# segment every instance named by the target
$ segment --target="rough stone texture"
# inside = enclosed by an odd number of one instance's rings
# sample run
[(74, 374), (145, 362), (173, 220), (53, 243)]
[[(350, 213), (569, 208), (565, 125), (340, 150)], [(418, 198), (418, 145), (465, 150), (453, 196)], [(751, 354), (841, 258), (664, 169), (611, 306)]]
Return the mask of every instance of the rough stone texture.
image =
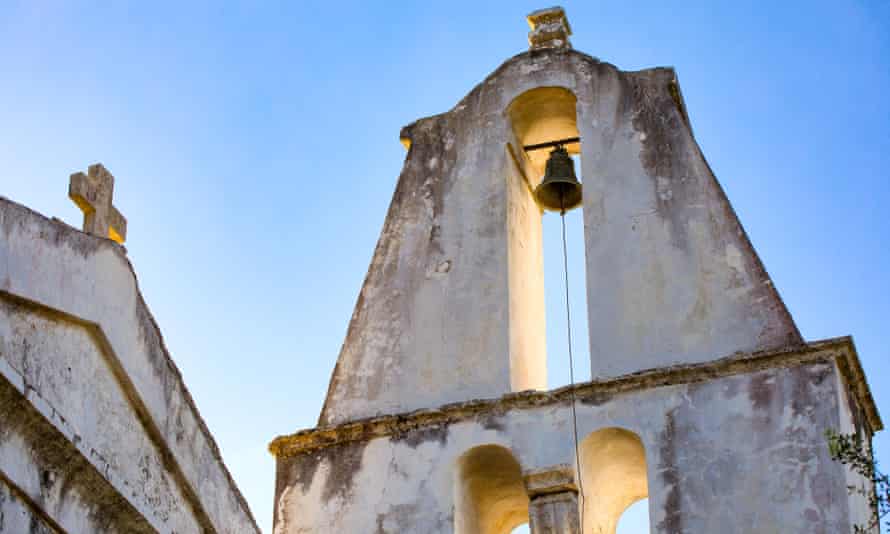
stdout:
[(126, 238), (127, 220), (113, 204), (113, 198), (114, 176), (100, 163), (89, 166), (87, 175), (81, 172), (70, 175), (69, 196), (84, 213), (83, 231), (95, 236), (109, 238), (119, 243), (123, 243)]
[[(530, 499), (528, 509), (530, 531), (536, 534), (580, 534), (580, 524), (578, 488), (575, 482), (575, 466), (566, 464), (528, 471), (523, 476), (525, 487)], [(621, 480), (616, 480), (615, 484), (620, 484)]]
[[(542, 389), (543, 325), (539, 334), (532, 317), (543, 294), (534, 255), (540, 246), (540, 219), (526, 184), (539, 180), (541, 170), (518, 149), (532, 137), (575, 130), (580, 133), (592, 374), (596, 378), (613, 377), (651, 368), (706, 361), (735, 353), (777, 348), (801, 343), (800, 335), (694, 141), (673, 69), (660, 68), (628, 73), (579, 52), (564, 48), (533, 50), (508, 60), (449, 112), (417, 121), (401, 132), (410, 149), (331, 382), (319, 424), (335, 424), (381, 414), (404, 412), (474, 398), (489, 398), (528, 388)], [(576, 97), (574, 124), (546, 124), (544, 115), (536, 118), (543, 127), (517, 127), (511, 103), (532, 91), (558, 87)]]
[(532, 499), (529, 506), (530, 526), (531, 532), (538, 534), (581, 534), (579, 521), (577, 493), (567, 491), (558, 493), (539, 496)]
[[(146, 533), (157, 532), (115, 487), (116, 480), (108, 481), (100, 469), (107, 463), (101, 451), (93, 449), (81, 450), (78, 445), (44, 417), (41, 411), (48, 407), (48, 402), (32, 391), (24, 394), (10, 383), (4, 383), (0, 388), (0, 420), (3, 424), (0, 434), (0, 457), (2, 461), (2, 477), (28, 517), (42, 524), (51, 525), (60, 532), (97, 532)], [(158, 503), (157, 509), (146, 512), (168, 515), (168, 522), (179, 528), (181, 532), (195, 532), (197, 527), (181, 516), (169, 521), (169, 515), (179, 513), (167, 503)], [(155, 489), (155, 484), (132, 487), (134, 492), (142, 492), (146, 489)], [(163, 477), (165, 472), (145, 472)], [(2, 380), (11, 375), (7, 368)]]
[(575, 466), (567, 464), (523, 472), (523, 478), (526, 491), (532, 498), (553, 493), (559, 493), (568, 491), (577, 493), (578, 489), (574, 479)]
[[(709, 371), (704, 364), (697, 379), (676, 383), (646, 383), (606, 395), (592, 387), (576, 387), (578, 424), (582, 442), (597, 431), (618, 429), (639, 438), (643, 448), (653, 533), (747, 533), (751, 532), (816, 533), (848, 532), (857, 503), (847, 498), (845, 469), (829, 458), (824, 430), (848, 424), (840, 402), (849, 397), (862, 410), (863, 398), (843, 392), (856, 386), (845, 376), (837, 344), (831, 349), (822, 348), (810, 358), (768, 359), (764, 367), (748, 366), (728, 375)], [(522, 402), (518, 395), (475, 404), (476, 409), (453, 418), (425, 418), (436, 411), (393, 417), (392, 434), (382, 435), (371, 432), (372, 420), (365, 423), (362, 430), (344, 425), (345, 440), (334, 446), (299, 450), (278, 449), (275, 530), (277, 534), (300, 532), (477, 532), (456, 527), (456, 489), (462, 482), (461, 457), (481, 447), (499, 446), (510, 451), (524, 473), (561, 464), (575, 465), (568, 394), (531, 394), (537, 401)], [(592, 491), (592, 478), (585, 465), (595, 466), (595, 450), (583, 455), (581, 469), (586, 491)], [(864, 432), (870, 436), (876, 429), (863, 417)], [(608, 443), (596, 449), (602, 454), (609, 450)], [(594, 514), (585, 512), (585, 521), (594, 521)]]
[(58, 531), (42, 517), (34, 513), (34, 508), (12, 489), (5, 480), (0, 479), (0, 532), (39, 534), (54, 534)]
[(526, 17), (531, 30), (528, 37), (530, 49), (551, 48), (570, 48), (569, 36), (572, 32), (564, 11), (560, 6), (534, 11)]
[(110, 240), (89, 236), (0, 197), (0, 479), (7, 494), (15, 496), (0, 507), (13, 507), (37, 523), (70, 533), (107, 532), (203, 532), (236, 533), (259, 532), (247, 506), (223, 464), (217, 448), (163, 344), (160, 333), (139, 292), (134, 275), (121, 247)]
[(591, 106), (579, 106), (579, 128), (586, 143), (597, 148), (582, 154), (585, 183), (584, 208), (591, 366), (593, 377), (615, 376), (642, 369), (707, 360), (717, 355), (794, 345), (802, 339), (693, 138), (673, 70), (653, 69), (630, 74), (610, 70), (608, 75), (597, 77), (591, 89)]

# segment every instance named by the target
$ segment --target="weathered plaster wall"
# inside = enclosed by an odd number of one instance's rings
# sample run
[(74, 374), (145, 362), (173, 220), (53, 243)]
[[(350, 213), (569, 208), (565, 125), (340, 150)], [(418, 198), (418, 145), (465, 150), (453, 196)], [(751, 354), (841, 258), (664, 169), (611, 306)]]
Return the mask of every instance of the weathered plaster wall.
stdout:
[[(564, 87), (576, 96), (585, 192), (584, 207), (592, 376), (607, 377), (678, 363), (699, 362), (737, 352), (782, 347), (802, 340), (693, 139), (672, 69), (626, 72), (573, 50), (542, 50), (521, 54), (506, 62), (447, 113), (423, 119), (405, 128), (402, 135), (411, 146), (333, 377), (320, 422), (328, 425), (379, 414), (404, 412), (467, 399), (502, 395), (524, 381), (513, 379), (511, 361), (524, 360), (511, 352), (526, 347), (511, 341), (527, 315), (509, 309), (511, 281), (522, 255), (510, 254), (512, 238), (518, 233), (528, 234), (527, 219), (511, 217), (516, 207), (510, 194), (513, 159), (505, 148), (516, 136), (508, 108), (517, 97), (539, 87)], [(567, 123), (561, 105), (557, 122)]]
[(259, 532), (246, 504), (223, 464), (218, 451), (161, 340), (160, 333), (140, 295), (134, 275), (121, 247), (106, 239), (91, 237), (0, 197), (0, 396), (0, 478), (31, 503), (31, 509), (69, 532)]
[(0, 479), (0, 532), (39, 534), (54, 534), (53, 529), (40, 517), (34, 514), (34, 512), (11, 488), (4, 480)]
[[(33, 488), (46, 508), (59, 487), (53, 510), (64, 507), (68, 491), (62, 487), (79, 486), (87, 502), (96, 497), (96, 485), (101, 485), (106, 493), (120, 492), (156, 530), (171, 532), (197, 532), (201, 529), (188, 500), (181, 492), (172, 473), (165, 468), (161, 453), (141, 426), (138, 416), (108, 365), (97, 340), (85, 326), (37, 312), (23, 305), (0, 300), (0, 351), (9, 374), (21, 379), (27, 389), (19, 393), (20, 399), (41, 397), (39, 402), (59, 409), (66, 428), (75, 429), (75, 435), (89, 437), (60, 456), (39, 454), (43, 439), (32, 434), (35, 426), (49, 426), (34, 412), (31, 424), (26, 425), (13, 413), (9, 412), (2, 433), (3, 469), (12, 480), (42, 479), (43, 483)], [(91, 458), (91, 463), (105, 473), (108, 482), (88, 484), (78, 470), (71, 471), (71, 460), (78, 450)], [(7, 440), (14, 441), (24, 439), (19, 454), (13, 455)], [(46, 441), (68, 440), (63, 434), (46, 435)], [(66, 530), (71, 531), (69, 518), (65, 518)]]
[[(723, 376), (705, 366), (698, 380), (679, 384), (664, 384), (610, 393), (580, 387), (577, 409), (581, 439), (600, 429), (618, 427), (638, 435), (644, 447), (652, 529), (659, 533), (735, 533), (764, 532), (835, 533), (849, 531), (849, 509), (846, 496), (844, 468), (829, 459), (824, 430), (839, 427), (839, 370), (832, 358), (818, 358), (757, 367)], [(455, 532), (455, 487), (462, 455), (480, 445), (497, 445), (512, 451), (523, 471), (575, 463), (571, 434), (571, 413), (564, 394), (556, 394), (490, 403), (449, 420), (443, 408), (444, 423), (411, 427), (409, 417), (396, 433), (375, 437), (367, 433), (373, 420), (345, 431), (341, 443), (288, 456), (285, 437), (278, 452), (275, 534), (303, 532)]]
[[(865, 413), (856, 401), (856, 395), (852, 388), (842, 380), (838, 380), (837, 388), (841, 393), (838, 404), (840, 425), (834, 430), (841, 434), (857, 434), (871, 450), (872, 438), (875, 431), (869, 421)], [(857, 491), (848, 493), (851, 523), (867, 527), (875, 518), (874, 510), (870, 507), (867, 496), (857, 490), (862, 490), (868, 491), (872, 486), (872, 482), (866, 478), (859, 476), (849, 469), (845, 471), (847, 487), (856, 487)]]
[(673, 69), (654, 69), (627, 74), (600, 66), (588, 87), (590, 95), (579, 96), (581, 118), (578, 123), (585, 143), (583, 162), (585, 181), (584, 212), (588, 277), (587, 281), (592, 373), (594, 377), (607, 377), (659, 366), (702, 361), (739, 351), (762, 350), (800, 343), (800, 335), (747, 238), (730, 205), (693, 138)]
[[(91, 532), (149, 533), (156, 531), (131, 502), (144, 503), (144, 499), (127, 499), (120, 491), (130, 491), (129, 485), (122, 488), (121, 480), (114, 477), (115, 471), (103, 469), (108, 464), (101, 450), (92, 449), (87, 441), (72, 439), (71, 427), (36, 390), (24, 389), (25, 379), (8, 382), (7, 377), (16, 377), (15, 372), (5, 368), (0, 384), (0, 455), (3, 479), (14, 495), (23, 513), (62, 532), (82, 533)], [(189, 527), (181, 532), (195, 532), (194, 524), (177, 517), (171, 523)], [(157, 490), (158, 484), (149, 481), (145, 486), (133, 486), (131, 491)], [(158, 503), (157, 512), (169, 515), (171, 511), (168, 503)], [(149, 505), (141, 511), (150, 515), (155, 511)], [(163, 473), (146, 471), (146, 475), (163, 476)], [(55, 419), (55, 426), (46, 415)]]
[[(379, 413), (392, 413), (441, 404), (445, 401), (486, 396), (511, 390), (509, 346), (507, 211), (505, 177), (508, 161), (504, 143), (499, 143), (497, 153), (486, 153), (481, 147), (490, 146), (498, 128), (477, 128), (477, 118), (470, 113), (422, 120), (410, 127), (411, 147), (332, 379), (321, 421), (331, 423)], [(457, 156), (457, 147), (468, 147)]]

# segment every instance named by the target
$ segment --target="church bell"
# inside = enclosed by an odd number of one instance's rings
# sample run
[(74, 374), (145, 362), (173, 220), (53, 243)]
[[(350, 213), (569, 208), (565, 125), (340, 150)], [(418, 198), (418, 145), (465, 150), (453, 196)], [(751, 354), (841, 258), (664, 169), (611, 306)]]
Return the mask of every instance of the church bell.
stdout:
[(582, 186), (576, 177), (573, 161), (564, 147), (558, 145), (550, 154), (546, 164), (545, 176), (534, 192), (535, 196), (539, 204), (546, 210), (564, 212), (572, 209), (580, 205), (582, 201)]

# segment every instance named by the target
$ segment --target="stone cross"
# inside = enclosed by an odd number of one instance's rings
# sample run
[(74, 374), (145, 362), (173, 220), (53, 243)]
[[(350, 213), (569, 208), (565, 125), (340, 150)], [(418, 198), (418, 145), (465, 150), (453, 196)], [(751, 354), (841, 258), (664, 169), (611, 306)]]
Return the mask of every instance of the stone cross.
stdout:
[(69, 197), (74, 201), (84, 214), (83, 231), (96, 236), (111, 239), (118, 243), (123, 243), (126, 237), (126, 231), (127, 221), (119, 211), (112, 204), (114, 177), (100, 162), (89, 166), (87, 175), (81, 172), (70, 175)]
[(526, 17), (531, 30), (528, 35), (530, 50), (550, 48), (572, 48), (568, 38), (572, 32), (563, 8), (559, 6), (533, 11)]

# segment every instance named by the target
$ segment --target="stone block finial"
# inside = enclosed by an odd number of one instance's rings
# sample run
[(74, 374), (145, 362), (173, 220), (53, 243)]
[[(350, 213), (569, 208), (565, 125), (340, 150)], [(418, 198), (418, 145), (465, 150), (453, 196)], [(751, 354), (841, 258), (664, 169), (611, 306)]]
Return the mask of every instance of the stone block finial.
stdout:
[(527, 15), (527, 20), (531, 29), (528, 35), (530, 50), (552, 48), (571, 48), (569, 37), (572, 32), (563, 7), (556, 6), (549, 8), (537, 10)]
[(81, 172), (70, 175), (69, 197), (74, 201), (84, 214), (83, 231), (92, 235), (111, 239), (118, 243), (123, 243), (126, 237), (127, 220), (112, 204), (113, 195), (114, 177), (100, 162), (89, 166), (87, 175)]

